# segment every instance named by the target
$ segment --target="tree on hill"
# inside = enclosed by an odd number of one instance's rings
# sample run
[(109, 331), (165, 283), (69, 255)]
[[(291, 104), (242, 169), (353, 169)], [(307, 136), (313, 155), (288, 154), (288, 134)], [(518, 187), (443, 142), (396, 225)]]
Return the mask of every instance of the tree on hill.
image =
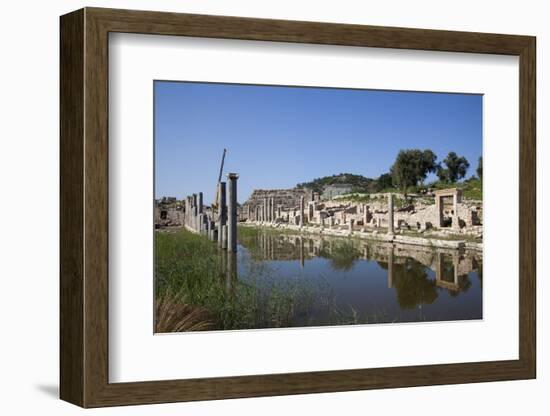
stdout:
[(437, 157), (434, 152), (428, 149), (423, 151), (418, 149), (409, 149), (405, 150), (400, 150), (393, 165), (390, 170), (393, 184), (405, 194), (408, 187), (415, 186), (419, 183), (423, 183), (429, 172), (435, 172), (437, 166), (436, 161)]
[(446, 166), (446, 168), (444, 168), (440, 165), (437, 170), (437, 175), (440, 180), (444, 182), (453, 183), (457, 182), (460, 179), (464, 178), (470, 165), (466, 158), (460, 157), (454, 152), (449, 152), (449, 153), (443, 162)]
[(381, 175), (374, 181), (374, 183), (375, 187), (374, 192), (379, 192), (385, 189), (391, 188), (393, 187), (393, 183), (392, 176), (390, 173), (385, 173)]
[(478, 166), (476, 170), (477, 175), (479, 179), (482, 179), (482, 170), (483, 172), (482, 165), (483, 159), (481, 155), (478, 160)]

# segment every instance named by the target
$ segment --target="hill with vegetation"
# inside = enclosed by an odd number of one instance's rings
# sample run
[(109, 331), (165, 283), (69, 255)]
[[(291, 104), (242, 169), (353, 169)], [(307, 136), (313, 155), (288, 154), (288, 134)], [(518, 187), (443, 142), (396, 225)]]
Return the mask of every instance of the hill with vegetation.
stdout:
[(306, 188), (317, 192), (322, 193), (326, 186), (340, 184), (350, 185), (354, 192), (367, 192), (374, 179), (355, 174), (347, 173), (341, 173), (336, 175), (326, 176), (321, 178), (317, 178), (311, 181), (297, 184), (297, 188)]

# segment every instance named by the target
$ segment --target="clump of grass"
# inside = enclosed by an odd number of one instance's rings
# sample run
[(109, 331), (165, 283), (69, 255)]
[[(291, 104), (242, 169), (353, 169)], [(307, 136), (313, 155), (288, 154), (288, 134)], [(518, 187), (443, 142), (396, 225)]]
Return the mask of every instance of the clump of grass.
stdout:
[(215, 327), (215, 323), (213, 322), (205, 308), (178, 303), (172, 295), (166, 293), (161, 296), (157, 297), (155, 308), (155, 332), (161, 333), (170, 332), (199, 331), (209, 330)]

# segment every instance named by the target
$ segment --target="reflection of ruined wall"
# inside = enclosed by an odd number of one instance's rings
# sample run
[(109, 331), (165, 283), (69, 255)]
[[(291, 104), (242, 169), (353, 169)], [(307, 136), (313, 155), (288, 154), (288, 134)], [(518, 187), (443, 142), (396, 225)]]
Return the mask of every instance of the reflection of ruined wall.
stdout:
[(282, 234), (259, 233), (252, 237), (241, 239), (241, 244), (250, 251), (252, 258), (259, 260), (306, 260), (318, 256), (330, 258), (335, 254), (340, 255), (344, 253), (350, 256), (351, 261), (358, 259), (372, 260), (384, 263), (406, 264), (408, 259), (412, 259), (437, 273), (441, 273), (441, 261), (449, 265), (457, 276), (463, 276), (475, 270), (479, 270), (482, 262), (482, 254), (474, 251), (417, 246), (395, 243), (380, 243), (372, 244), (359, 241), (330, 237), (309, 236)]

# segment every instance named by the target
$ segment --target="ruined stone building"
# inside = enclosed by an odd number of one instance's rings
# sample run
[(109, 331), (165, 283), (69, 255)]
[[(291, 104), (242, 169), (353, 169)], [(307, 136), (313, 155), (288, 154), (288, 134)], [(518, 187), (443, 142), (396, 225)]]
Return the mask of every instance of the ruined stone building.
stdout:
[(174, 197), (164, 197), (161, 199), (155, 200), (154, 209), (154, 220), (155, 228), (174, 226), (182, 226), (184, 218), (184, 205)]
[(391, 232), (398, 230), (416, 230), (422, 232), (431, 229), (447, 230), (451, 232), (469, 232), (478, 235), (482, 234), (483, 207), (481, 201), (463, 200), (461, 190), (456, 188), (438, 190), (429, 195), (406, 197), (399, 194), (371, 194), (365, 197), (365, 202), (357, 202), (338, 199), (324, 200), (317, 195), (302, 189), (280, 190), (255, 190), (250, 199), (243, 205), (240, 220), (274, 223), (286, 223), (290, 225), (314, 225), (328, 228), (346, 226), (349, 230), (387, 228)]

